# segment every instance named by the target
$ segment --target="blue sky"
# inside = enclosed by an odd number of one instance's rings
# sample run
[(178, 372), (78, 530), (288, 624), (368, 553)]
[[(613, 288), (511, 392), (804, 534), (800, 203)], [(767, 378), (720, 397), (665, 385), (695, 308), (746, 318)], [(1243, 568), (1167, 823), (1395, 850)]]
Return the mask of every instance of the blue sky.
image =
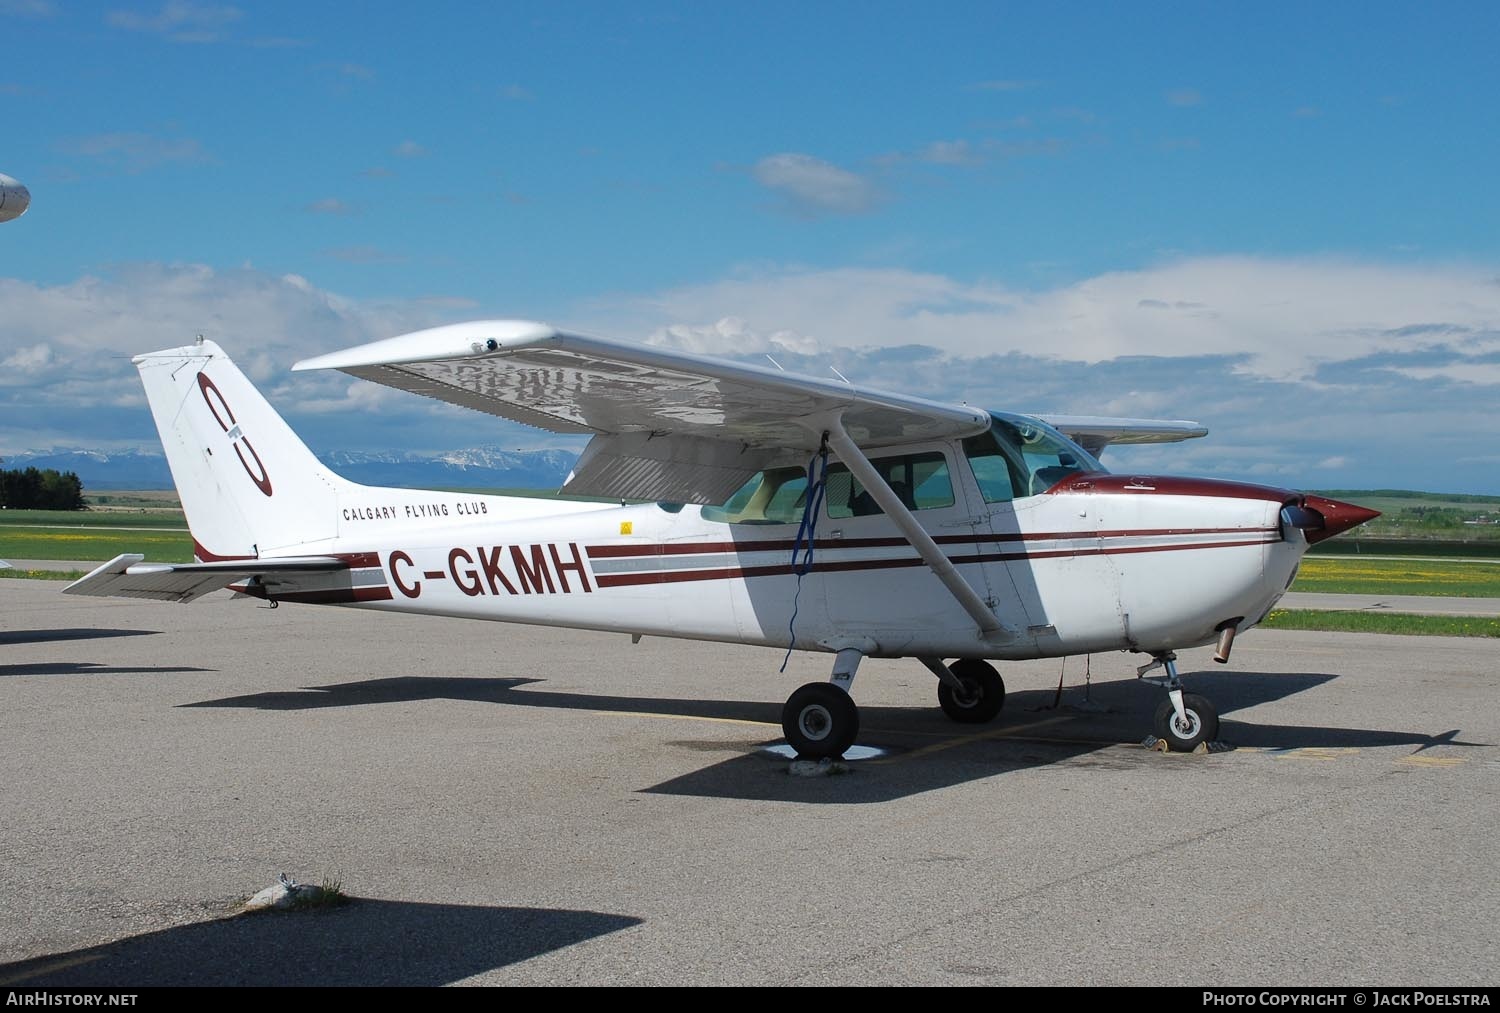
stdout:
[(1497, 190), (1500, 8), (1492, 4), (559, 4), (138, 4), (0, 0), (6, 55), (0, 63), (0, 169), (30, 186), (33, 209), (0, 229), (0, 451), (155, 444), (127, 355), (208, 335), (228, 348), (319, 451), (558, 445), (557, 439), (334, 376), (290, 376), (295, 359), (432, 324), (499, 315), (727, 355), (774, 355), (788, 367), (1017, 410), (1194, 418), (1212, 427), (1209, 438), (1182, 447), (1113, 452), (1105, 463), (1317, 487), (1398, 487), (1500, 494), (1500, 196)]

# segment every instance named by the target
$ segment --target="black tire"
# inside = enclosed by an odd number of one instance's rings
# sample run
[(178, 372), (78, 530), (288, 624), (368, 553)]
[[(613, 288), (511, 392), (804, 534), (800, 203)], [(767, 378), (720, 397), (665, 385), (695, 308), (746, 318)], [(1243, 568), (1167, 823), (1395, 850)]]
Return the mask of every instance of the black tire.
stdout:
[(952, 663), (949, 667), (965, 687), (967, 692), (961, 695), (953, 691), (946, 682), (939, 681), (938, 698), (940, 707), (949, 718), (960, 723), (986, 723), (994, 719), (1003, 708), (1005, 696), (1003, 679), (995, 668), (986, 661), (975, 659), (962, 659)]
[(1217, 740), (1219, 724), (1217, 712), (1207, 698), (1194, 694), (1184, 694), (1183, 700), (1187, 723), (1187, 727), (1179, 727), (1171, 698), (1164, 699), (1155, 712), (1155, 730), (1158, 737), (1166, 742), (1173, 752), (1192, 752), (1200, 743)]
[(859, 715), (857, 706), (846, 691), (830, 683), (808, 683), (794, 692), (784, 705), (782, 725), (787, 740), (800, 757), (815, 759), (841, 757), (854, 742), (859, 730)]

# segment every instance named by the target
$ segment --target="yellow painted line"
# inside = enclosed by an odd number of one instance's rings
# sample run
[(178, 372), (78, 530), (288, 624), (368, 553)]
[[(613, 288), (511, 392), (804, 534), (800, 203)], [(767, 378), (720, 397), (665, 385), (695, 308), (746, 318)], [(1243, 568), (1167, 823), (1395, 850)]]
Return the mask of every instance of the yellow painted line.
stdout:
[(15, 977), (5, 978), (0, 978), (0, 986), (10, 986), (41, 975), (82, 965), (97, 961), (105, 957), (106, 953), (93, 953), (66, 959), (58, 960), (33, 966), (24, 973)]
[(1356, 748), (1306, 747), (1288, 750), (1278, 754), (1278, 758), (1300, 760), (1327, 761), (1339, 759), (1345, 756), (1355, 754), (1360, 750)]
[(1401, 758), (1399, 762), (1411, 765), (1419, 766), (1444, 768), (1457, 766), (1467, 762), (1461, 758), (1436, 757), (1432, 756), (1411, 755)]
[(696, 721), (723, 724), (773, 728), (780, 729), (780, 723), (775, 723), (708, 716), (662, 713), (596, 710), (590, 713), (603, 716), (632, 717), (671, 720)]
[(1008, 738), (1028, 739), (1022, 733), (1066, 720), (1066, 716), (1058, 715), (1026, 726), (999, 728), (988, 731), (938, 742), (905, 752), (864, 761), (872, 765), (890, 764), (934, 754), (943, 751), (977, 742)]

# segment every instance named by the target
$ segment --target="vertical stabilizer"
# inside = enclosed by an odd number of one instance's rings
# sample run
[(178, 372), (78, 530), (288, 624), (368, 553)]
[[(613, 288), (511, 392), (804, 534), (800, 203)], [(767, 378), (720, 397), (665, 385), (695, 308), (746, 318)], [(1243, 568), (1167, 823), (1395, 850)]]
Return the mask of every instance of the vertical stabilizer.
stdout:
[(349, 484), (325, 468), (217, 345), (207, 340), (194, 345), (140, 355), (135, 360), (200, 559), (248, 557), (287, 551), (300, 551), (337, 535), (339, 491)]

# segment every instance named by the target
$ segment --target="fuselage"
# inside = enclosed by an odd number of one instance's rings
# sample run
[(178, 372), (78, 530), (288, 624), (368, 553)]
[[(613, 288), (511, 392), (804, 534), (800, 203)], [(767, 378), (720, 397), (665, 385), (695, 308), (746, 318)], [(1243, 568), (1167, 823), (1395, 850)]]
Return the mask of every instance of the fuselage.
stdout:
[(803, 517), (771, 508), (749, 518), (719, 508), (650, 504), (615, 506), (552, 500), (352, 487), (342, 491), (325, 540), (262, 549), (262, 556), (328, 554), (348, 560), (348, 573), (300, 578), (248, 591), (274, 599), (672, 637), (825, 650), (862, 638), (873, 656), (1032, 658), (1121, 649), (1159, 653), (1211, 642), (1227, 624), (1243, 631), (1261, 620), (1289, 585), (1308, 543), (1304, 533), (1283, 523), (1281, 510), (1301, 498), (1290, 491), (1212, 481), (1077, 473), (1038, 493), (989, 503), (958, 442), (901, 447), (905, 459), (941, 461), (951, 479), (948, 498), (913, 512), (1005, 627), (1005, 635), (985, 637), (884, 514), (837, 509), (832, 496), (815, 516), (812, 563), (799, 579), (791, 558)]

